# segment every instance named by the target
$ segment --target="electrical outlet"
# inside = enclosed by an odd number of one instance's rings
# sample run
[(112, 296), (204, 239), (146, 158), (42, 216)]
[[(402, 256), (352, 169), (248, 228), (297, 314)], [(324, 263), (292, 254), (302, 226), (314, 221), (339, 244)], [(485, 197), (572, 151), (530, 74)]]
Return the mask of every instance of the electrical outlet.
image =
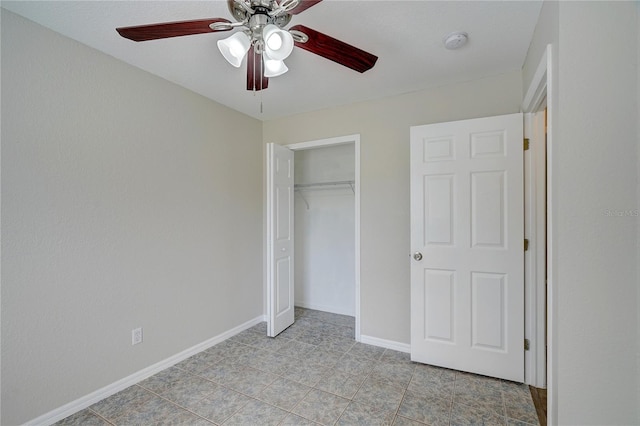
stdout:
[(132, 345), (135, 345), (143, 342), (143, 331), (142, 327), (140, 327), (132, 330)]

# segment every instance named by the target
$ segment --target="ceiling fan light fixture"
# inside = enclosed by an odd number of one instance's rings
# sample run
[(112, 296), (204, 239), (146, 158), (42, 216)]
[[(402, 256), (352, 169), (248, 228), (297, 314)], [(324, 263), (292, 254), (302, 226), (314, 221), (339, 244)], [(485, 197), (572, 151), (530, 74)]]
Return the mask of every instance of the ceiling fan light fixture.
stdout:
[(264, 27), (262, 35), (263, 35), (265, 53), (266, 53), (269, 59), (281, 61), (287, 58), (292, 52), (294, 45), (293, 37), (288, 31), (284, 30), (273, 24), (269, 24)]
[(243, 32), (237, 32), (225, 39), (217, 41), (217, 45), (224, 58), (234, 67), (239, 68), (244, 57), (250, 48), (251, 42), (250, 38)]
[(278, 32), (274, 32), (269, 38), (267, 42), (267, 45), (272, 51), (280, 49), (282, 47), (283, 41), (281, 36)]
[(264, 59), (264, 77), (276, 77), (281, 75), (287, 72), (288, 68), (284, 62), (280, 60), (269, 59), (265, 54)]

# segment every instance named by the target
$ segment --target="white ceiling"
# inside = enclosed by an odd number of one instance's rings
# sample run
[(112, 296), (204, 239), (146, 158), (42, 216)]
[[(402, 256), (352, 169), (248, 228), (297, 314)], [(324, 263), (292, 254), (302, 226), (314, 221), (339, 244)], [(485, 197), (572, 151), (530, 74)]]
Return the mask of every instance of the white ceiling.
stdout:
[[(457, 82), (467, 81), (520, 69), (523, 64), (543, 1), (440, 1), (326, 0), (293, 17), (289, 26), (302, 24), (379, 56), (374, 68), (362, 74), (303, 50), (296, 48), (286, 62), (290, 72), (269, 81), (269, 88), (255, 94), (247, 90), (245, 65), (237, 69), (228, 64), (217, 49), (216, 41), (229, 36), (230, 32), (204, 34), (136, 43), (118, 36), (115, 27), (195, 19), (220, 17), (232, 20), (225, 1), (1, 1), (3, 7), (62, 34), (255, 118), (266, 120), (329, 107), (405, 93)], [(458, 51), (448, 51), (443, 46), (443, 37), (454, 30), (469, 33), (469, 43)]]

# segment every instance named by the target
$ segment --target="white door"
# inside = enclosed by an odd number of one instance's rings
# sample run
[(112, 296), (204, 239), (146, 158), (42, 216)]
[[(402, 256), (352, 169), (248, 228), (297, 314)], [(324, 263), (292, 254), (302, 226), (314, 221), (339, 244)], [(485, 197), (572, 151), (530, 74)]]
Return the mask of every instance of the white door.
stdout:
[(293, 151), (281, 146), (270, 143), (267, 147), (267, 315), (267, 336), (274, 337), (291, 325), (294, 321), (294, 215), (294, 158)]
[(521, 113), (502, 116), (412, 127), (410, 147), (411, 201), (411, 359), (418, 362), (520, 382), (524, 381), (524, 252), (523, 169), (523, 118)]

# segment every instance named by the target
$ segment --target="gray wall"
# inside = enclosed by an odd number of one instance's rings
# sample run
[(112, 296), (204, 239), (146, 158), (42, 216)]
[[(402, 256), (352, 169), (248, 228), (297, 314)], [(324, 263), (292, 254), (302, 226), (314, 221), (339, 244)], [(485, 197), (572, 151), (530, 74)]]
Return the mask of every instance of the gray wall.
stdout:
[[(637, 207), (640, 212), (640, 2), (636, 2), (637, 24), (637, 57), (636, 55), (638, 69), (637, 76), (637, 101), (636, 105), (637, 109), (637, 120), (638, 152), (638, 176), (637, 180), (638, 184), (637, 201)], [(637, 264), (639, 269), (637, 278), (638, 282), (637, 290), (638, 309), (637, 317), (638, 321), (637, 330), (637, 350), (636, 348), (638, 378), (637, 379), (637, 400), (636, 407), (640, 407), (640, 220), (638, 220), (637, 251)], [(638, 423), (640, 423), (640, 408), (638, 408)]]
[(362, 335), (408, 344), (410, 340), (409, 217), (409, 126), (518, 112), (522, 95), (520, 71), (503, 75), (394, 97), (303, 114), (264, 123), (263, 141), (286, 144), (360, 133), (361, 139), (361, 330)]
[[(2, 425), (21, 424), (263, 314), (262, 295), (262, 166), (261, 123), (59, 35), (2, 9), (2, 420)], [(131, 329), (144, 326), (144, 344), (131, 347)]]
[(549, 42), (554, 43), (554, 88), (556, 95), (550, 100), (553, 110), (552, 170), (554, 241), (552, 260), (556, 269), (553, 277), (556, 321), (553, 332), (557, 337), (554, 344), (557, 369), (554, 373), (557, 396), (555, 401), (558, 424), (637, 424), (640, 420), (638, 409), (638, 390), (639, 374), (637, 358), (640, 341), (638, 337), (638, 218), (633, 212), (638, 206), (638, 90), (637, 6), (631, 2), (562, 2), (545, 4), (523, 73), (525, 79), (532, 74), (540, 58), (540, 46)]

